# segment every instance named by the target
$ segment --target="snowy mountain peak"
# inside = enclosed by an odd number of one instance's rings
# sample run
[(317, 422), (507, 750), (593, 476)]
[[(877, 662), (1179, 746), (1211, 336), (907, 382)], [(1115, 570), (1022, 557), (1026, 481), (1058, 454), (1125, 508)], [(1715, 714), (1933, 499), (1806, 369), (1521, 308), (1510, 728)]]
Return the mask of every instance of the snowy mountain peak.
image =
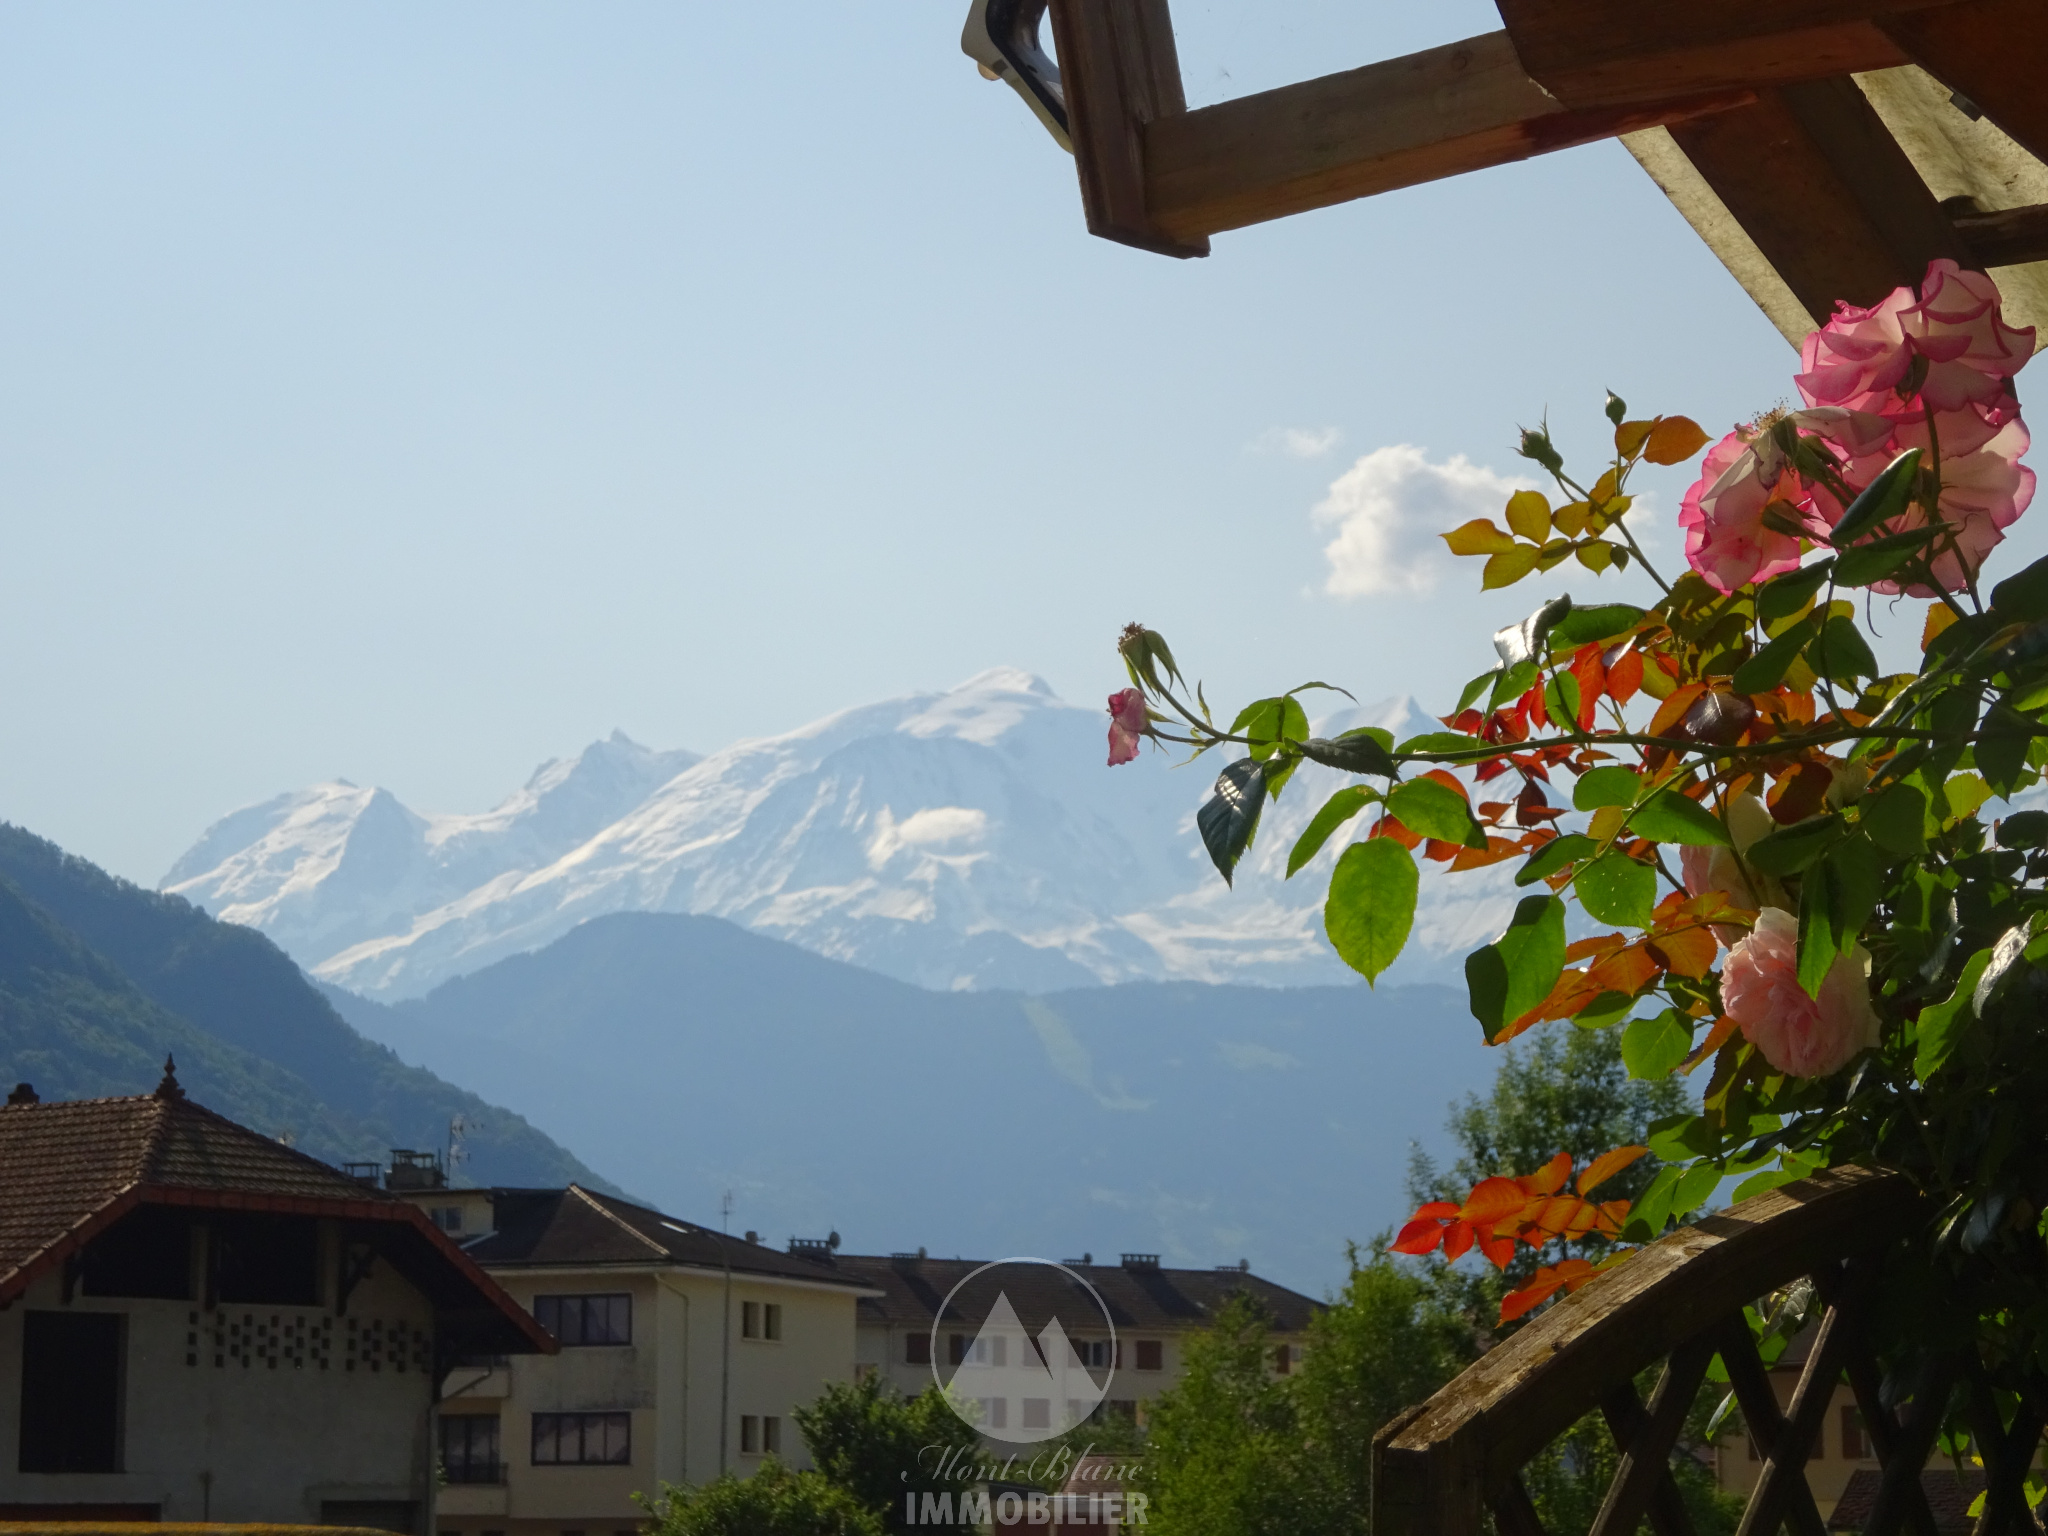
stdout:
[[(511, 954), (539, 948), (589, 918), (622, 910), (705, 913), (932, 988), (1005, 987), (1036, 991), (1130, 979), (1242, 980), (1290, 984), (1349, 979), (1321, 936), (1320, 880), (1284, 878), (1287, 850), (1340, 777), (1307, 764), (1269, 808), (1232, 891), (1217, 879), (1192, 828), (1215, 768), (1178, 773), (1164, 752), (1107, 769), (1103, 712), (1061, 700), (1039, 676), (997, 667), (947, 689), (846, 709), (777, 737), (741, 741), (707, 756), (650, 750), (617, 732), (570, 758), (543, 763), (523, 788), (486, 813), (418, 816), (384, 791), (326, 783), (237, 812), (212, 826), (172, 870), (164, 885), (222, 916), (262, 928), (320, 978), (366, 993), (408, 997)], [(1430, 882), (1409, 975), (1428, 975), (1505, 921), (1513, 890), (1482, 871), (1441, 892)], [(1317, 723), (1327, 734), (1371, 723), (1405, 735), (1423, 726), (1406, 698), (1341, 709)], [(1324, 869), (1368, 823), (1360, 817), (1317, 857)]]

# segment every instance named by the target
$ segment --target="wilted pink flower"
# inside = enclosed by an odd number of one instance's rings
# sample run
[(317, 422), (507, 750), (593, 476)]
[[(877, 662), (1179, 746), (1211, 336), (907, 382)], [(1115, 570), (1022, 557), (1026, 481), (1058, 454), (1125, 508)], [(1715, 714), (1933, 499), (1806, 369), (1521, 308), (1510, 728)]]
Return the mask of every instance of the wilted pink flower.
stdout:
[(1108, 764), (1113, 766), (1133, 760), (1138, 756), (1140, 738), (1149, 732), (1149, 721), (1143, 693), (1138, 688), (1128, 688), (1109, 696), (1107, 706), (1112, 719), (1108, 734), (1109, 752)]
[(1797, 980), (1797, 920), (1783, 908), (1764, 908), (1751, 934), (1733, 946), (1721, 972), (1722, 1006), (1774, 1070), (1796, 1077), (1823, 1077), (1843, 1068), (1858, 1052), (1879, 1042), (1879, 1020), (1869, 998), (1869, 955), (1857, 944), (1835, 959), (1815, 999), (1807, 995)]
[[(1683, 497), (1678, 523), (1685, 529), (1687, 562), (1712, 585), (1724, 592), (1798, 568), (1802, 553), (1801, 536), (1822, 539), (1840, 518), (1843, 508), (1823, 486), (1806, 480), (1792, 467), (1772, 429), (1738, 428), (1706, 453), (1700, 478)], [(1872, 474), (1886, 461), (1882, 454), (1892, 435), (1891, 423), (1871, 413), (1826, 407), (1790, 413), (1777, 424), (1823, 442), (1851, 479)]]

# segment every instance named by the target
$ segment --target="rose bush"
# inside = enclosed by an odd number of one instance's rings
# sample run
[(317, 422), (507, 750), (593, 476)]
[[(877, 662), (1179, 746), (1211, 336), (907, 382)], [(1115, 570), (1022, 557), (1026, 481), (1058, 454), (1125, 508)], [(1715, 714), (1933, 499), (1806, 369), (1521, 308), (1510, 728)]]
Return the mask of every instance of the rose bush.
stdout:
[[(1519, 450), (1555, 483), (1444, 535), (1454, 553), (1485, 559), (1481, 585), (1497, 588), (1572, 561), (1592, 575), (1639, 566), (1662, 593), (1651, 606), (1555, 598), (1494, 637), (1495, 659), (1430, 730), (1401, 742), (1377, 728), (1315, 738), (1295, 691), (1253, 702), (1225, 723), (1183, 681), (1163, 638), (1132, 624), (1118, 643), (1132, 687), (1111, 700), (1113, 754), (1136, 752), (1140, 694), (1146, 735), (1194, 750), (1238, 749), (1196, 822), (1226, 880), (1303, 759), (1352, 776), (1308, 822), (1287, 870), (1328, 870), (1325, 928), (1334, 949), (1371, 982), (1400, 955), (1413, 924), (1420, 862), (1455, 871), (1516, 860), (1521, 897), (1503, 933), (1465, 961), (1471, 1013), (1494, 1044), (1551, 1019), (1615, 1031), (1634, 1075), (1701, 1074), (1700, 1110), (1659, 1124), (1649, 1147), (1667, 1165), (1625, 1213), (1583, 1198), (1602, 1162), (1568, 1183), (1571, 1160), (1422, 1209), (1395, 1245), (1405, 1251), (1474, 1249), (1504, 1265), (1517, 1244), (1581, 1234), (1643, 1242), (1694, 1211), (1732, 1176), (1737, 1199), (1839, 1162), (1877, 1162), (1904, 1172), (1923, 1194), (1918, 1235), (1891, 1260), (1885, 1314), (1919, 1330), (1890, 1339), (1891, 1359), (1972, 1329), (1987, 1383), (2048, 1405), (2048, 1141), (2037, 1129), (2048, 1063), (2048, 811), (2014, 808), (2048, 765), (2048, 560), (1985, 587), (1984, 568), (2035, 490), (2014, 379), (2032, 356), (2034, 333), (2007, 324), (1992, 279), (1937, 260), (1921, 283), (1869, 308), (1842, 307), (1802, 347), (1798, 408), (1769, 411), (1714, 442), (1686, 417), (1635, 419), (1610, 395), (1614, 453), (1589, 484), (1572, 476), (1545, 431), (1524, 432)], [(1624, 518), (1638, 466), (1687, 462), (1707, 450), (1679, 514), (1689, 569), (1668, 582), (1647, 563)], [(1910, 624), (1920, 655), (1913, 670), (1884, 672), (1868, 637), (1875, 614)], [(1509, 1297), (1508, 1318), (1588, 1280), (1596, 1265), (1575, 1257)]]

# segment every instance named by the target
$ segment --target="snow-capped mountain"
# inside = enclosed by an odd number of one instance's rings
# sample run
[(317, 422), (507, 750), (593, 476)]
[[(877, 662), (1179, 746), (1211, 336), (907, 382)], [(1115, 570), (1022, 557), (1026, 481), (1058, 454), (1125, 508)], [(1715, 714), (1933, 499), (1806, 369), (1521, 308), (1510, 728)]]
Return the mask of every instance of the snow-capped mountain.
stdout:
[[(569, 763), (546, 764), (520, 793), (481, 816), (419, 816), (382, 790), (327, 783), (232, 814), (209, 829), (163, 883), (221, 918), (258, 926), (320, 978), (371, 996), (409, 997), (511, 954), (537, 949), (594, 915), (635, 910), (709, 914), (926, 987), (1049, 989), (1143, 978), (1307, 984), (1350, 978), (1321, 935), (1319, 898), (1342, 835), (1293, 883), (1283, 880), (1287, 850), (1339, 776), (1307, 764), (1273, 805), (1232, 890), (1214, 874), (1192, 825), (1221, 759), (1179, 768), (1155, 752), (1124, 768), (1106, 769), (1103, 713), (1063, 702), (1037, 677), (999, 668), (949, 690), (849, 709), (779, 737), (741, 742), (705, 757), (648, 751), (615, 734)], [(1505, 869), (1426, 881), (1415, 941), (1397, 974), (1412, 981), (1450, 976), (1463, 953), (1504, 927), (1513, 892)], [(1410, 704), (1402, 698), (1319, 723), (1328, 732), (1370, 722), (1412, 732)]]

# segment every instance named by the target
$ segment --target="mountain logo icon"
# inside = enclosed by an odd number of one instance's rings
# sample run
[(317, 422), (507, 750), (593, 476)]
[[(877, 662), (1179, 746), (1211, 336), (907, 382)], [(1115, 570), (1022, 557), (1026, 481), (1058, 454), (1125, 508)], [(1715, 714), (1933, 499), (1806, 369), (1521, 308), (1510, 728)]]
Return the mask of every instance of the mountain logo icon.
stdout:
[(952, 1287), (932, 1324), (930, 1358), (934, 1379), (955, 1412), (987, 1439), (1023, 1445), (1053, 1439), (1089, 1419), (1106, 1399), (1119, 1359), (1114, 1321), (1098, 1290), (1072, 1268), (1043, 1258), (1008, 1258), (978, 1267)]

